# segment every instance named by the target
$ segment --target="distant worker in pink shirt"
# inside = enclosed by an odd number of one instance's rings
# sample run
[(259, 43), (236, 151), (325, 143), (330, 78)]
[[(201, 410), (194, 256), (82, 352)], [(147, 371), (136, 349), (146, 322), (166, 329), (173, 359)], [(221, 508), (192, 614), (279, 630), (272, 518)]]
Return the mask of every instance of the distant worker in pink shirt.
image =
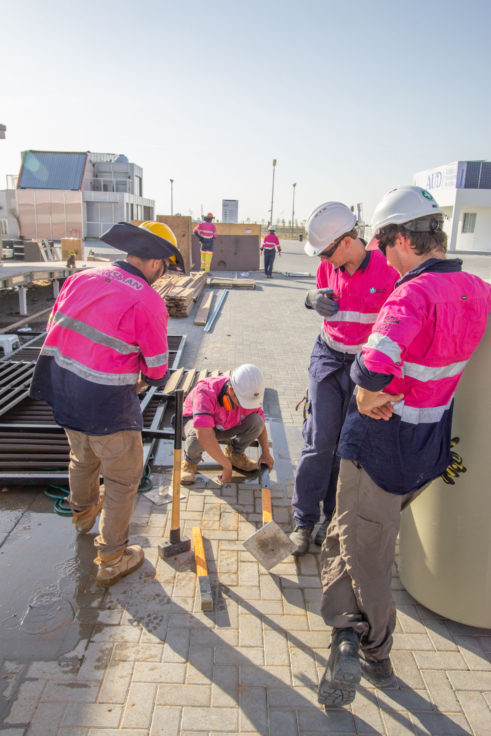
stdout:
[[(183, 460), (181, 478), (182, 484), (192, 484), (204, 450), (222, 467), (220, 479), (223, 484), (231, 481), (233, 467), (244, 472), (256, 471), (261, 464), (266, 464), (271, 471), (274, 464), (274, 460), (269, 450), (269, 442), (262, 405), (264, 393), (264, 378), (259, 368), (251, 364), (243, 364), (232, 371), (231, 376), (208, 377), (198, 381), (194, 388), (185, 399), (183, 410), (184, 433)], [(259, 460), (255, 462), (244, 453), (246, 449), (256, 438), (262, 451)], [(224, 453), (221, 448), (219, 442), (224, 440), (228, 442)]]
[(268, 232), (264, 238), (261, 247), (261, 251), (264, 255), (264, 272), (267, 278), (272, 278), (272, 273), (275, 256), (277, 250), (279, 255), (281, 255), (281, 251), (280, 242), (275, 232), (275, 226), (271, 224), (268, 228)]
[(198, 238), (201, 244), (201, 266), (200, 270), (204, 270), (206, 272), (210, 272), (212, 259), (213, 255), (214, 241), (216, 237), (216, 227), (213, 222), (214, 216), (210, 211), (195, 228), (193, 232)]

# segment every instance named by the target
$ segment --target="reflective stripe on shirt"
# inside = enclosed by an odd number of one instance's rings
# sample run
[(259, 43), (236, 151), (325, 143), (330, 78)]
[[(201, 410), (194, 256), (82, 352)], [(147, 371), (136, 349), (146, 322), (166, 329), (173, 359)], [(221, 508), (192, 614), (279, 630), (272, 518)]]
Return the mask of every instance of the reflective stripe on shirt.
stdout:
[(380, 333), (373, 332), (371, 333), (365, 346), (368, 348), (372, 348), (388, 356), (395, 364), (399, 364), (401, 361), (401, 349), (398, 343), (394, 341), (390, 338)]
[(82, 335), (90, 339), (97, 344), (103, 345), (123, 354), (140, 353), (140, 348), (136, 345), (131, 345), (117, 338), (111, 336), (77, 319), (72, 318), (59, 311), (54, 315), (52, 322), (65, 328)]
[(42, 356), (52, 356), (58, 366), (71, 372), (84, 379), (95, 383), (107, 385), (127, 385), (136, 384), (138, 379), (138, 373), (108, 373), (92, 369), (71, 358), (63, 355), (56, 346), (44, 345), (41, 351)]
[(167, 364), (169, 359), (169, 350), (167, 352), (159, 355), (153, 356), (148, 357), (142, 356), (145, 362), (148, 367), (157, 367), (162, 366)]
[(404, 362), (403, 367), (404, 371), (404, 375), (415, 379), (424, 382), (457, 376), (463, 371), (469, 360), (465, 360), (443, 366), (428, 366), (417, 363)]
[(394, 409), (394, 413), (401, 417), (401, 420), (410, 424), (429, 424), (438, 423), (451, 405), (453, 400), (453, 395), (449, 402), (443, 406), (417, 408), (405, 405), (403, 401), (392, 403)]
[(378, 313), (363, 313), (355, 311), (339, 311), (330, 317), (329, 315), (328, 321), (339, 321), (352, 322), (364, 324), (371, 324), (375, 323)]
[(329, 347), (339, 352), (354, 354), (358, 353), (361, 350), (365, 343), (357, 345), (349, 345), (335, 340), (329, 336), (325, 330), (322, 330), (321, 333), (322, 338), (326, 343)]

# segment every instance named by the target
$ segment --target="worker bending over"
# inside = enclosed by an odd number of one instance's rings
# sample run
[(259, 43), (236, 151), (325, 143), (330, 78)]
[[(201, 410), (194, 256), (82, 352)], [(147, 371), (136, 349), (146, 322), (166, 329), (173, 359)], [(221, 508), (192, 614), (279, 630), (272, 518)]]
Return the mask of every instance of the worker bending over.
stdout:
[(210, 272), (211, 265), (213, 254), (214, 240), (216, 237), (216, 225), (211, 221), (215, 218), (210, 211), (195, 228), (193, 232), (197, 236), (200, 241), (201, 262), (201, 266), (200, 270), (204, 270), (206, 272)]
[[(181, 478), (182, 484), (192, 484), (204, 450), (223, 468), (220, 478), (222, 483), (230, 482), (232, 477), (232, 467), (247, 472), (256, 471), (261, 463), (267, 464), (271, 471), (274, 461), (269, 449), (268, 437), (262, 405), (264, 393), (264, 379), (260, 370), (253, 364), (243, 364), (232, 371), (230, 378), (223, 376), (200, 379), (185, 400), (183, 410), (183, 429), (184, 433), (183, 460)], [(257, 438), (261, 449), (259, 461), (255, 462), (245, 454), (246, 448)], [(224, 453), (219, 444), (219, 440), (229, 440)]]
[(280, 242), (275, 232), (275, 226), (271, 224), (268, 228), (268, 232), (264, 238), (261, 247), (261, 251), (264, 255), (264, 272), (267, 278), (272, 278), (272, 273), (275, 256), (277, 250), (279, 255), (281, 255), (281, 249)]
[[(162, 385), (168, 369), (167, 312), (164, 301), (151, 285), (170, 266), (184, 268), (173, 232), (163, 223), (145, 222), (139, 228), (127, 223), (118, 223), (101, 237), (106, 243), (128, 253), (126, 259), (74, 274), (66, 280), (53, 307), (48, 324), (47, 335), (35, 368), (29, 395), (51, 404), (56, 422), (64, 428), (70, 445), (69, 481), (70, 485), (69, 503), (73, 512), (73, 521), (79, 534), (89, 532), (102, 508), (98, 535), (95, 539), (98, 570), (95, 582), (106, 588), (138, 568), (145, 557), (139, 545), (128, 546), (129, 525), (143, 469), (142, 416), (137, 391), (141, 384)], [(100, 495), (99, 474), (104, 478), (104, 495)]]
[(366, 251), (364, 242), (358, 237), (355, 214), (341, 202), (327, 202), (316, 208), (307, 222), (308, 240), (304, 249), (308, 255), (321, 257), (317, 272), (317, 288), (307, 292), (305, 306), (316, 311), (325, 320), (310, 357), (307, 412), (303, 427), (304, 445), (297, 468), (292, 504), (295, 528), (290, 537), (296, 546), (292, 554), (299, 556), (307, 553), (314, 526), (319, 521), (321, 504), (324, 517), (314, 540), (316, 544), (321, 545), (334, 510), (339, 463), (336, 454), (338, 440), (354, 385), (350, 377), (350, 368), (356, 354), (367, 340), (378, 313), (394, 286), (397, 274), (379, 251)]
[(461, 272), (462, 260), (445, 258), (447, 239), (442, 229), (443, 213), (430, 193), (416, 186), (400, 186), (384, 196), (372, 217), (380, 250), (401, 277), (379, 314), (368, 341), (352, 364), (351, 377), (358, 387), (348, 412), (338, 446), (341, 459), (335, 514), (321, 552), (322, 599), (321, 612), (326, 624), (333, 627), (330, 657), (319, 688), (319, 701), (329, 707), (351, 703), (362, 674), (377, 687), (390, 686), (394, 681), (390, 657), (396, 614), (391, 592), (391, 578), (401, 509), (430, 482), (445, 471), (450, 462), (453, 398), (462, 373), (484, 332), (491, 307), (491, 286), (474, 275)]

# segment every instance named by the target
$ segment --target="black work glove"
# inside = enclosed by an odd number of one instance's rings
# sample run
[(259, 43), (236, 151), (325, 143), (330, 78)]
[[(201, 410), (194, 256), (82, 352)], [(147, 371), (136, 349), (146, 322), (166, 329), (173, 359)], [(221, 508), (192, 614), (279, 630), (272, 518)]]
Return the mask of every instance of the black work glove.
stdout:
[[(463, 464), (462, 458), (459, 454), (452, 450), (450, 451), (450, 460), (449, 464), (444, 472), (441, 476), (445, 483), (452, 485), (455, 485), (455, 479), (459, 477), (459, 474), (466, 472), (466, 468)], [(460, 441), (460, 438), (456, 437), (451, 439), (451, 449)]]
[(332, 298), (333, 294), (333, 290), (328, 288), (316, 289), (308, 291), (306, 298), (306, 306), (315, 309), (317, 313), (324, 317), (328, 317), (333, 315), (338, 311), (339, 307), (338, 303)]

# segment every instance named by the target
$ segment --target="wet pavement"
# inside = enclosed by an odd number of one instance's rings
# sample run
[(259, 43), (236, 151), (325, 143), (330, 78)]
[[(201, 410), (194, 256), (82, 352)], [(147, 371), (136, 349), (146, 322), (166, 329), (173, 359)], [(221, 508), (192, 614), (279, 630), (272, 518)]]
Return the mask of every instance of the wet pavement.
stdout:
[[(190, 538), (193, 526), (201, 526), (214, 598), (214, 611), (201, 612), (192, 553), (166, 562), (159, 558), (158, 545), (169, 538), (169, 505), (153, 503), (139, 493), (130, 530), (131, 542), (143, 545), (146, 558), (142, 568), (107, 591), (95, 586), (93, 532), (77, 537), (70, 519), (57, 515), (41, 488), (0, 488), (0, 732), (9, 736), (143, 736), (259, 734), (266, 736), (363, 734), (427, 734), (488, 736), (491, 731), (491, 631), (457, 624), (429, 611), (406, 593), (394, 568), (393, 586), (399, 614), (393, 653), (398, 689), (378, 691), (364, 682), (352, 706), (325, 714), (315, 697), (328, 655), (329, 634), (319, 614), (319, 548), (312, 544), (310, 554), (296, 561), (291, 556), (268, 574), (241, 545), (261, 525), (260, 479), (235, 473), (231, 483), (220, 487), (214, 468), (203, 471), (193, 487), (182, 489), (181, 532)], [(295, 409), (305, 390), (309, 355), (321, 321), (303, 307), (305, 291), (314, 286), (315, 261), (304, 256), (300, 244), (284, 242), (272, 281), (256, 272), (257, 290), (231, 289), (210, 334), (193, 324), (194, 316), (169, 320), (171, 334), (187, 334), (182, 366), (225, 371), (245, 361), (259, 364), (266, 378), (265, 410), (276, 463), (272, 476), (273, 517), (287, 532), (290, 528), (290, 503), (295, 467), (302, 447), (300, 410)], [(166, 489), (170, 482), (171, 444), (163, 442), (155, 455), (153, 487)], [(465, 267), (488, 279), (491, 274), (491, 256), (465, 256)]]

